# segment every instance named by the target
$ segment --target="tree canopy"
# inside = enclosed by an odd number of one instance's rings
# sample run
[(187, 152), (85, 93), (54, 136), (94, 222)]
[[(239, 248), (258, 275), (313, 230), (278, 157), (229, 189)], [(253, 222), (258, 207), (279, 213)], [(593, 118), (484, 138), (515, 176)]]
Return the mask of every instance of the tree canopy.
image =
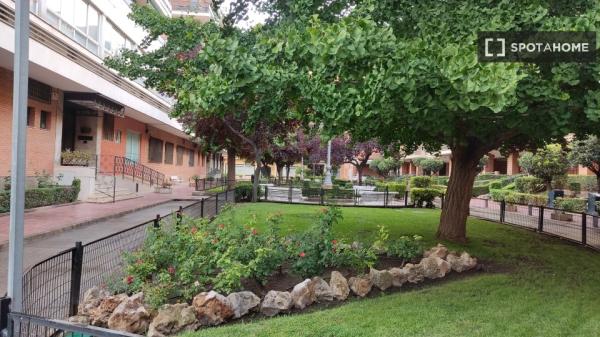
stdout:
[(597, 136), (590, 135), (585, 138), (580, 140), (576, 139), (573, 141), (570, 147), (569, 159), (573, 165), (580, 165), (587, 168), (596, 175), (597, 183), (597, 191), (600, 192), (600, 141)]

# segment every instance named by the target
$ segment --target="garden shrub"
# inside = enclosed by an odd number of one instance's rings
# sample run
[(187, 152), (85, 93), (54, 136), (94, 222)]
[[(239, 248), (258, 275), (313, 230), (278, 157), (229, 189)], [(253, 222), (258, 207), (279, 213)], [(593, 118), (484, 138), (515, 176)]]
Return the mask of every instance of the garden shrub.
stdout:
[(485, 185), (473, 186), (472, 196), (475, 197), (482, 196), (480, 195), (488, 194), (490, 188), (488, 184)]
[(410, 185), (411, 189), (414, 188), (427, 188), (431, 186), (432, 184), (432, 178), (428, 176), (412, 176), (410, 180)]
[(388, 256), (397, 257), (403, 259), (404, 262), (409, 261), (422, 255), (424, 249), (422, 239), (423, 241), (423, 236), (415, 235), (411, 237), (407, 236), (403, 236), (389, 243), (387, 248), (387, 252)]
[(515, 187), (518, 192), (525, 193), (537, 193), (545, 191), (546, 187), (543, 180), (539, 178), (532, 176), (522, 176), (524, 177), (519, 177), (514, 180)]
[(496, 180), (491, 182), (490, 182), (488, 186), (488, 190), (496, 189), (500, 189), (504, 186), (503, 185), (501, 180)]
[(569, 182), (568, 183), (568, 189), (575, 194), (579, 194), (581, 191), (581, 183), (573, 181)]
[(570, 183), (579, 183), (581, 187), (581, 190), (590, 191), (596, 191), (597, 187), (597, 185), (596, 176), (590, 175), (592, 176), (570, 175), (567, 177), (567, 181), (570, 187)]
[[(74, 179), (71, 186), (56, 186), (40, 188), (29, 189), (25, 191), (25, 209), (54, 205), (69, 203), (76, 201), (80, 191), (80, 185), (81, 183), (79, 179)], [(0, 191), (0, 212), (8, 212), (10, 208), (10, 191)]]
[[(252, 197), (253, 187), (252, 183), (247, 182), (244, 182), (236, 184), (234, 192), (235, 198), (235, 202), (250, 202), (252, 201)], [(258, 191), (258, 195), (259, 197), (263, 195), (262, 192), (263, 192), (261, 186), (259, 186)]]
[(432, 185), (431, 188), (439, 190), (442, 194), (445, 194), (447, 190), (447, 186), (445, 185), (439, 185), (435, 184), (437, 185)]
[(562, 198), (560, 197), (555, 199), (555, 208), (565, 211), (578, 213), (586, 211), (587, 207), (587, 199), (581, 198)]
[(548, 198), (544, 195), (524, 193), (507, 190), (503, 189), (499, 190), (494, 189), (490, 191), (490, 195), (493, 200), (499, 202), (504, 201), (508, 203), (517, 204), (522, 204), (538, 206), (545, 206)]
[(386, 187), (389, 192), (398, 192), (397, 197), (403, 197), (404, 194), (406, 190), (406, 184), (399, 182), (377, 182), (376, 185), (376, 191), (382, 192), (386, 191)]
[(410, 192), (410, 196), (416, 206), (420, 208), (424, 206), (428, 208), (433, 208), (433, 200), (437, 197), (443, 196), (440, 190), (432, 188), (411, 188)]
[(506, 195), (510, 193), (510, 191), (509, 190), (499, 189), (490, 189), (490, 196), (493, 201), (500, 202), (504, 200), (505, 200)]

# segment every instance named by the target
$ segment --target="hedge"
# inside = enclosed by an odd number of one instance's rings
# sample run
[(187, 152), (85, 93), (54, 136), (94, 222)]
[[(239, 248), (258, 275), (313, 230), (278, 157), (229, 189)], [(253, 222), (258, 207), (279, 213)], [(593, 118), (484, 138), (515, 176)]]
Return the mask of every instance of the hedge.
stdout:
[(587, 207), (587, 199), (581, 198), (565, 198), (559, 197), (555, 199), (555, 208), (565, 211), (572, 212), (576, 212), (578, 213), (586, 211)]
[[(238, 183), (235, 187), (234, 193), (234, 197), (236, 202), (251, 202), (252, 200), (253, 184), (251, 183), (247, 183), (243, 182), (245, 183)], [(259, 186), (258, 191), (258, 197), (262, 196), (262, 190), (261, 186)]]
[(433, 206), (433, 201), (436, 197), (440, 197), (444, 194), (440, 190), (433, 188), (421, 188), (415, 187), (417, 188), (411, 188), (410, 192), (410, 196), (414, 203), (418, 207), (423, 207), (425, 203), (425, 207), (432, 208)]
[(432, 181), (431, 177), (427, 176), (412, 176), (410, 180), (410, 185), (411, 189), (414, 188), (427, 188), (431, 186), (432, 185)]
[(490, 185), (488, 184), (484, 184), (486, 185), (479, 185), (473, 186), (472, 195), (474, 197), (476, 197), (487, 194), (489, 193)]
[[(29, 189), (25, 191), (25, 209), (54, 205), (69, 203), (76, 201), (80, 190), (80, 179), (74, 179), (71, 186), (56, 186), (40, 188)], [(10, 191), (0, 191), (0, 212), (8, 212), (10, 209)]]
[(579, 183), (581, 187), (582, 190), (589, 191), (596, 191), (597, 189), (597, 185), (596, 176), (594, 175), (588, 176), (572, 175), (568, 175), (567, 180), (568, 184), (575, 183)]
[(501, 189), (491, 189), (490, 192), (491, 199), (498, 202), (505, 201), (509, 203), (522, 204), (532, 205), (537, 206), (542, 206), (546, 205), (547, 201), (547, 197), (545, 195), (524, 193)]
[(386, 190), (386, 186), (389, 192), (396, 192), (400, 195), (404, 194), (406, 190), (406, 184), (398, 182), (377, 182), (376, 185), (376, 191), (383, 192)]
[(546, 187), (542, 179), (532, 176), (522, 176), (524, 177), (519, 177), (514, 180), (516, 191), (523, 193), (537, 193), (545, 191)]

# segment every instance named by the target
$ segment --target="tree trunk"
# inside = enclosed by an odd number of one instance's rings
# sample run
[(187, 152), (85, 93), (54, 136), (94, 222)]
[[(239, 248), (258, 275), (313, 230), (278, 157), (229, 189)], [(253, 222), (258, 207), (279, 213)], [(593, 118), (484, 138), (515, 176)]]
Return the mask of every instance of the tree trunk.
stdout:
[(290, 164), (286, 164), (286, 182), (289, 182), (289, 178), (291, 165)]
[(477, 173), (477, 166), (481, 155), (460, 147), (459, 149), (452, 149), (453, 164), (454, 164), (450, 177), (438, 228), (437, 237), (441, 239), (461, 243), (466, 243), (466, 221), (469, 214), (469, 206), (473, 188), (473, 184)]
[(257, 202), (258, 200), (258, 193), (260, 176), (261, 172), (262, 156), (262, 152), (255, 148), (255, 155), (256, 167), (254, 173), (253, 189), (252, 194), (252, 202)]
[(277, 177), (278, 185), (281, 185), (282, 179), (282, 171), (283, 167), (278, 163), (276, 161), (275, 166), (276, 164)]
[(597, 184), (597, 192), (600, 193), (600, 172), (596, 174)]
[(362, 186), (362, 177), (363, 171), (362, 167), (358, 166), (357, 165), (358, 180), (359, 186)]
[(236, 152), (234, 148), (228, 148), (227, 151), (227, 164), (228, 168), (227, 177), (227, 184), (229, 189), (231, 189), (235, 188), (236, 181), (236, 174), (235, 170), (236, 166), (235, 162), (236, 156)]

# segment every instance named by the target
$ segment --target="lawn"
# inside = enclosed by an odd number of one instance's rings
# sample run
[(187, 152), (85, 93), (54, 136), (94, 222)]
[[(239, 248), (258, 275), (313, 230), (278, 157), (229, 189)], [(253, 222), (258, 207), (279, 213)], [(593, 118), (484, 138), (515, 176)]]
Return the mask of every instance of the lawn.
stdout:
[[(363, 300), (350, 300), (346, 304), (329, 309), (254, 321), (248, 321), (186, 334), (187, 337), (218, 336), (426, 336), (600, 336), (600, 254), (556, 239), (524, 230), (477, 219), (470, 219), (468, 229), (470, 242), (463, 246), (448, 244), (452, 248), (466, 250), (484, 262), (490, 270), (446, 282), (434, 283), (419, 289), (406, 291)], [(366, 241), (373, 235), (379, 225), (385, 225), (390, 231), (391, 237), (404, 234), (421, 234), (430, 245), (434, 244), (439, 211), (420, 209), (389, 209), (343, 208), (344, 219), (335, 229), (341, 238), (360, 238)], [(310, 206), (261, 203), (237, 205), (232, 215), (236, 221), (247, 221), (249, 216), (256, 215), (259, 225), (269, 213), (282, 212), (285, 232), (307, 228), (320, 206)]]

